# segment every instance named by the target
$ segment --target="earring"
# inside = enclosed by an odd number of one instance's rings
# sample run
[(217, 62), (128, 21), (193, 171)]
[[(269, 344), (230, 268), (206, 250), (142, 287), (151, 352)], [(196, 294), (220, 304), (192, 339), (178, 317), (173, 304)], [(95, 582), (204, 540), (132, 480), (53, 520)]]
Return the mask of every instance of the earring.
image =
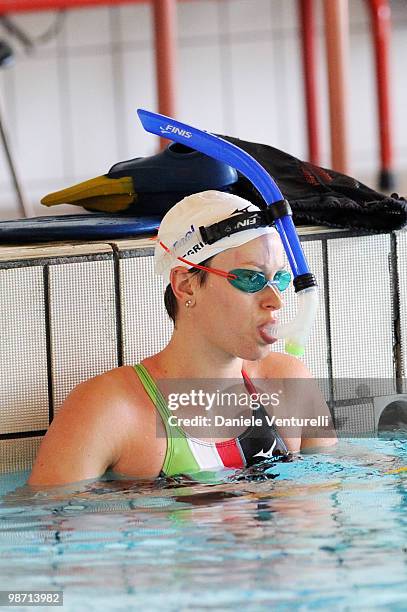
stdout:
[(185, 303), (186, 308), (189, 308), (192, 304), (192, 300), (187, 300)]

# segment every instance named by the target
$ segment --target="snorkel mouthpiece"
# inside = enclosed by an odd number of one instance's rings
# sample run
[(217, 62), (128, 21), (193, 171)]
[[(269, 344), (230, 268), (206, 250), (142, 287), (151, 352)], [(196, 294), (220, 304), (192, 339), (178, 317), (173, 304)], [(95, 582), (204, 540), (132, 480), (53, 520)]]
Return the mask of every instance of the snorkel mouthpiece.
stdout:
[(308, 340), (318, 309), (318, 294), (317, 287), (313, 286), (302, 290), (296, 294), (298, 299), (298, 307), (297, 316), (289, 322), (285, 324), (270, 325), (267, 329), (267, 333), (276, 338), (281, 339), (285, 339), (285, 351), (293, 355), (298, 356), (303, 355), (305, 346)]
[(234, 145), (214, 135), (177, 121), (171, 118), (142, 109), (138, 109), (139, 118), (145, 130), (152, 133), (186, 145), (233, 167), (246, 177), (258, 190), (268, 206), (267, 212), (270, 217), (263, 225), (274, 224), (281, 238), (294, 278), (294, 288), (298, 298), (298, 315), (288, 323), (269, 327), (270, 334), (279, 339), (285, 339), (285, 351), (297, 356), (302, 355), (313, 325), (318, 306), (318, 291), (315, 277), (311, 274), (293, 222), (291, 209), (272, 177), (253, 157)]

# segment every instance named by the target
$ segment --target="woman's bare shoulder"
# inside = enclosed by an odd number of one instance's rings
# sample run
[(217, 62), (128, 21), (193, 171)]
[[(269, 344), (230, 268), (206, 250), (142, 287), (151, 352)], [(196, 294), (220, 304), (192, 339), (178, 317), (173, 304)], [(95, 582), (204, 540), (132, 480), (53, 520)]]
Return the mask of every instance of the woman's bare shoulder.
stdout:
[(77, 386), (91, 390), (96, 389), (94, 390), (105, 388), (116, 392), (119, 391), (124, 391), (142, 389), (142, 386), (134, 370), (133, 366), (125, 365), (124, 366), (116, 367), (94, 376), (84, 381)]
[(266, 358), (256, 363), (255, 369), (258, 376), (266, 378), (312, 378), (313, 375), (301, 359), (288, 354), (275, 351), (272, 351)]
[[(148, 409), (148, 398), (142, 396), (137, 376), (130, 366), (122, 366), (95, 376), (80, 383), (74, 387), (58, 410), (42, 442), (28, 484), (62, 484), (100, 476), (109, 466), (124, 465), (124, 473), (131, 473), (135, 475), (149, 475), (149, 465), (144, 461), (146, 433), (156, 432), (154, 412)], [(127, 455), (133, 460), (124, 464)], [(153, 475), (159, 472), (159, 467), (152, 471)]]
[(166, 450), (166, 435), (164, 426), (157, 414), (154, 406), (135, 371), (133, 366), (122, 366), (108, 371), (94, 378), (90, 384), (97, 385), (99, 391), (106, 392), (111, 399), (110, 403), (121, 422), (120, 427), (125, 431), (121, 438), (121, 443), (116, 462), (111, 466), (112, 470), (123, 475), (131, 475), (137, 477), (156, 477), (161, 470)]
[(85, 380), (74, 387), (66, 399), (65, 404), (79, 404), (88, 406), (88, 409), (93, 406), (97, 407), (97, 413), (104, 409), (109, 412), (111, 410), (120, 411), (123, 417), (127, 412), (129, 417), (134, 416), (141, 411), (146, 403), (147, 399), (146, 393), (133, 367), (127, 365), (114, 368)]

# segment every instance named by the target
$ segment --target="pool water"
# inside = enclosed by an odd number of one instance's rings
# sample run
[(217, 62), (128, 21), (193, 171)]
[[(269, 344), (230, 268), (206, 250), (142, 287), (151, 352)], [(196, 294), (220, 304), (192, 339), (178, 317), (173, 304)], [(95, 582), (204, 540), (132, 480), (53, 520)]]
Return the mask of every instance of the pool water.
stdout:
[(3, 476), (0, 481), (0, 590), (64, 590), (64, 610), (235, 610), (238, 605), (245, 610), (407, 610), (407, 442), (395, 435), (380, 440), (341, 441), (334, 450), (316, 454), (307, 454), (290, 462), (268, 463), (247, 471), (226, 470), (216, 475), (207, 475), (197, 482), (182, 478), (142, 482), (107, 474), (101, 479), (82, 482), (68, 487), (54, 487), (41, 490), (23, 486), (28, 473)]

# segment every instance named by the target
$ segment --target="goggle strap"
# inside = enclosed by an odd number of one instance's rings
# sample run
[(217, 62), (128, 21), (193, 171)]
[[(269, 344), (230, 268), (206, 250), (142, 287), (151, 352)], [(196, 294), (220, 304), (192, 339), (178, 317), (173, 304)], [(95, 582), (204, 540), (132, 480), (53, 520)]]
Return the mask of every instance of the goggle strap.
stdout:
[(261, 227), (267, 227), (273, 225), (276, 220), (287, 215), (292, 215), (292, 211), (289, 202), (284, 199), (270, 205), (264, 210), (243, 213), (221, 221), (209, 226), (200, 226), (199, 229), (203, 242), (207, 244), (212, 244), (223, 238), (238, 232)]
[(174, 256), (178, 260), (186, 264), (205, 271), (214, 273), (228, 279), (237, 279), (236, 275), (230, 273), (225, 271), (200, 265), (201, 264), (196, 264), (182, 257), (176, 257), (174, 253), (172, 253), (170, 249), (161, 241), (159, 243), (166, 252)]
[(268, 211), (258, 211), (260, 212), (243, 213), (208, 226), (200, 226), (199, 230), (204, 243), (208, 244), (212, 244), (223, 238), (239, 232), (260, 227), (265, 227), (271, 225), (274, 221), (267, 215), (264, 214)]

